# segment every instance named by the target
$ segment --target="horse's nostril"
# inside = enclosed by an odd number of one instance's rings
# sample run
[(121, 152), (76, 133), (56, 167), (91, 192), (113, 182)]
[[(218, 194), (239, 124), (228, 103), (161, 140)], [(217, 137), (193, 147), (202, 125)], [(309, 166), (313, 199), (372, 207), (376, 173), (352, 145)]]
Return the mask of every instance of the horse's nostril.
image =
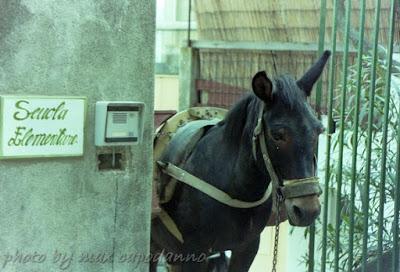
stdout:
[(295, 215), (299, 218), (302, 218), (303, 217), (303, 213), (302, 209), (295, 205), (293, 207), (293, 211)]

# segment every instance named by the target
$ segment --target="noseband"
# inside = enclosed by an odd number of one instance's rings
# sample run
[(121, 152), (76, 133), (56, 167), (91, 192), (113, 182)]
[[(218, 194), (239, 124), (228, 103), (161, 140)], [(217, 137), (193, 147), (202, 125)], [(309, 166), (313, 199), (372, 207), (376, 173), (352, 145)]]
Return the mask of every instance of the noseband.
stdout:
[(282, 186), (272, 164), (271, 160), (268, 154), (265, 133), (263, 125), (264, 103), (262, 103), (261, 109), (260, 109), (256, 126), (253, 133), (252, 150), (255, 161), (257, 161), (257, 141), (259, 142), (261, 154), (266, 168), (269, 174), (271, 179), (272, 189), (274, 200), (275, 206), (279, 202), (283, 201), (284, 199), (288, 199), (313, 195), (319, 195), (323, 192), (319, 184), (319, 178), (316, 176), (298, 179), (283, 180)]

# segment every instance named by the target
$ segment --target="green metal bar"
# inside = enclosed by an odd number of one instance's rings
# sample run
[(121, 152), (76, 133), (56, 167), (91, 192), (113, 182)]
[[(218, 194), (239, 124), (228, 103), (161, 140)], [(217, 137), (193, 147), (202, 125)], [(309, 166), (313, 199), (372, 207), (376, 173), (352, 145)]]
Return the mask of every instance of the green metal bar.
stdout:
[(379, 29), (379, 25), (381, 4), (381, 0), (376, 0), (375, 9), (374, 37), (373, 53), (373, 57), (369, 98), (370, 99), (369, 104), (367, 144), (366, 165), (366, 178), (364, 186), (363, 212), (364, 216), (363, 225), (363, 235), (362, 258), (362, 272), (366, 272), (367, 259), (368, 253), (368, 243), (369, 201), (369, 189), (371, 174), (371, 164), (372, 142), (373, 118), (374, 109), (375, 89), (376, 78), (377, 56), (378, 51)]
[[(318, 56), (321, 56), (324, 49), (325, 34), (326, 20), (326, 0), (321, 0), (320, 19), (319, 41), (318, 48)], [(310, 236), (309, 237), (309, 242), (308, 249), (309, 255), (308, 272), (313, 272), (315, 264), (314, 265), (315, 253), (315, 237), (316, 227), (314, 222), (309, 229)], [(316, 110), (319, 120), (321, 115), (321, 109), (322, 87), (322, 77), (317, 81), (316, 96), (316, 100), (315, 104), (316, 106)], [(318, 147), (316, 152), (318, 155)]]
[(188, 10), (188, 21), (187, 38), (187, 47), (190, 47), (191, 45), (191, 20), (192, 4), (192, 0), (188, 0), (189, 5)]
[(362, 0), (360, 8), (359, 42), (358, 46), (357, 67), (357, 80), (356, 101), (354, 113), (353, 141), (352, 144), (353, 149), (352, 158), (351, 188), (350, 197), (350, 215), (349, 232), (348, 265), (348, 272), (353, 272), (354, 248), (354, 220), (355, 212), (354, 214), (355, 206), (355, 194), (357, 171), (357, 164), (358, 142), (358, 136), (360, 105), (360, 98), (362, 82), (362, 61), (364, 41), (364, 31), (360, 31), (364, 29), (365, 21), (366, 0)]
[(340, 119), (339, 146), (339, 151), (338, 166), (336, 176), (337, 189), (336, 206), (335, 233), (335, 244), (334, 267), (334, 271), (338, 272), (340, 268), (339, 269), (340, 248), (341, 250), (340, 241), (340, 236), (341, 208), (342, 197), (341, 193), (342, 187), (342, 182), (343, 174), (342, 176), (343, 166), (344, 144), (345, 119), (346, 107), (347, 80), (348, 70), (348, 62), (349, 40), (350, 25), (351, 5), (352, 1), (347, 1), (345, 21), (345, 50), (343, 56), (343, 65), (342, 72), (343, 76), (342, 81), (341, 102)]
[(400, 113), (398, 117), (397, 146), (396, 171), (395, 194), (394, 214), (393, 231), (393, 237), (392, 268), (392, 272), (399, 271), (400, 266), (399, 263), (399, 238), (398, 240), (399, 234), (399, 222), (400, 200)]
[(388, 50), (387, 54), (386, 67), (385, 90), (384, 118), (383, 130), (382, 147), (382, 153), (379, 190), (380, 196), (379, 214), (378, 221), (378, 264), (377, 271), (382, 272), (383, 258), (383, 240), (384, 218), (385, 194), (386, 175), (386, 171), (387, 141), (388, 132), (389, 114), (389, 109), (391, 81), (391, 73), (393, 53), (394, 22), (395, 14), (395, 1), (391, 0), (391, 4), (390, 25)]
[(334, 89), (335, 85), (336, 57), (336, 49), (337, 27), (337, 18), (338, 6), (339, 0), (334, 0), (333, 20), (332, 37), (332, 46), (331, 51), (332, 51), (329, 74), (329, 82), (328, 105), (328, 116), (327, 140), (326, 138), (327, 144), (326, 150), (325, 181), (324, 190), (323, 215), (322, 237), (321, 262), (321, 272), (326, 272), (327, 252), (327, 237), (328, 215), (329, 188), (330, 176), (330, 170), (331, 148), (331, 135), (333, 128), (333, 120), (332, 116), (333, 104)]
[[(322, 55), (324, 49), (326, 24), (326, 20), (327, 4), (326, 0), (321, 0), (320, 19), (319, 39), (318, 48), (318, 56)], [(316, 89), (316, 101), (315, 101), (317, 113), (319, 118), (321, 114), (321, 110), (322, 90), (322, 79), (321, 79), (317, 82)]]
[(308, 272), (314, 272), (314, 268), (315, 264), (314, 265), (315, 251), (315, 223), (313, 223), (309, 228), (309, 233), (310, 231), (308, 250), (309, 254), (308, 257), (309, 261), (308, 262)]

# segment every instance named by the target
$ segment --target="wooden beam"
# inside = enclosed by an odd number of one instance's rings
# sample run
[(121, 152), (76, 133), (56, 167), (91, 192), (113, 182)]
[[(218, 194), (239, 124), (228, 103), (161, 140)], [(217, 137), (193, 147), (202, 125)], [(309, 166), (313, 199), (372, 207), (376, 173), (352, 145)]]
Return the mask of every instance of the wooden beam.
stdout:
[(200, 71), (200, 67), (199, 60), (200, 62), (199, 54), (199, 50), (191, 47), (182, 47), (180, 56), (179, 79), (179, 111), (185, 110), (197, 104), (197, 98), (196, 81), (199, 77)]
[[(266, 51), (290, 51), (313, 52), (318, 52), (318, 43), (296, 43), (274, 42), (258, 42), (236, 41), (220, 41), (198, 40), (192, 40), (191, 44), (193, 48), (200, 49), (210, 49), (233, 50), (243, 50)], [(337, 46), (337, 52), (343, 52), (343, 46)], [(357, 52), (353, 47), (349, 52)], [(329, 49), (330, 45), (326, 45), (325, 49)]]

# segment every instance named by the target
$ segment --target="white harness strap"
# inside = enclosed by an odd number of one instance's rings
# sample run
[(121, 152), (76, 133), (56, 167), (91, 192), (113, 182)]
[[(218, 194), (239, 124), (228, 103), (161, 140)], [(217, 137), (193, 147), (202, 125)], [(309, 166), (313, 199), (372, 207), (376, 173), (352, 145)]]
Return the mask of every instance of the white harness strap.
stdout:
[(252, 208), (260, 205), (264, 203), (271, 196), (272, 192), (272, 187), (270, 183), (262, 198), (258, 200), (253, 202), (248, 202), (239, 200), (233, 198), (223, 191), (208, 183), (202, 180), (182, 169), (170, 163), (166, 163), (158, 162), (161, 167), (163, 172), (172, 177), (202, 192), (212, 198), (222, 203), (231, 207), (238, 208)]

